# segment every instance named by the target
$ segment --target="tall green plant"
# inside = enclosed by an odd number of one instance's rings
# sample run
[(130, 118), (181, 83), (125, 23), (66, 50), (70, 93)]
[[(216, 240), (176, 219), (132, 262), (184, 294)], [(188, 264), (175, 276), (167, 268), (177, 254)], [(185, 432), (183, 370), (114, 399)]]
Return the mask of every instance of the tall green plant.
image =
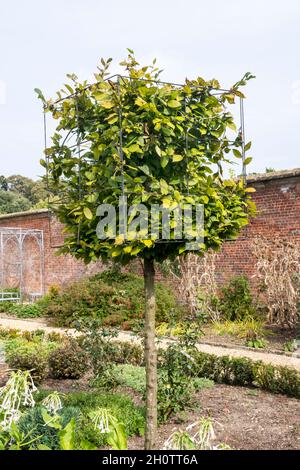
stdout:
[[(52, 193), (59, 195), (61, 203), (54, 206), (54, 210), (65, 225), (68, 233), (64, 243), (64, 251), (90, 262), (100, 258), (114, 260), (125, 264), (137, 257), (144, 259), (145, 299), (145, 357), (147, 374), (147, 422), (145, 438), (145, 448), (150, 449), (155, 447), (157, 412), (157, 377), (156, 368), (154, 262), (184, 254), (187, 250), (186, 240), (176, 240), (176, 224), (170, 227), (170, 234), (165, 244), (141, 231), (139, 237), (131, 236), (130, 230), (127, 237), (108, 232), (105, 240), (99, 240), (96, 231), (99, 220), (96, 208), (101, 204), (108, 204), (117, 207), (125, 188), (129, 206), (143, 203), (147, 209), (156, 205), (169, 209), (179, 206), (204, 204), (205, 222), (204, 243), (198, 243), (195, 248), (198, 254), (210, 248), (218, 248), (225, 239), (234, 237), (248, 221), (250, 203), (243, 182), (223, 178), (223, 164), (241, 158), (242, 141), (238, 132), (233, 141), (227, 135), (228, 130), (237, 131), (232, 117), (225, 105), (234, 103), (236, 97), (244, 97), (239, 90), (252, 76), (248, 73), (227, 92), (222, 90), (217, 80), (206, 81), (200, 77), (193, 80), (187, 80), (183, 86), (170, 85), (160, 81), (160, 73), (154, 62), (150, 66), (140, 67), (131, 50), (128, 58), (121, 64), (128, 78), (119, 77), (115, 80), (106, 80), (111, 60), (100, 60), (102, 64), (95, 75), (97, 83), (88, 87), (86, 82), (80, 83), (75, 75), (68, 75), (72, 82), (59, 91), (56, 100), (45, 100), (40, 90), (36, 90), (44, 103), (45, 112), (50, 112), (58, 122), (57, 129), (52, 138), (52, 145), (46, 151), (48, 162), (48, 180)], [(123, 224), (117, 213), (117, 230)], [(74, 140), (84, 142), (84, 146), (74, 145)], [(192, 227), (196, 226), (194, 213)], [(247, 158), (245, 163), (249, 163), (252, 158)]]

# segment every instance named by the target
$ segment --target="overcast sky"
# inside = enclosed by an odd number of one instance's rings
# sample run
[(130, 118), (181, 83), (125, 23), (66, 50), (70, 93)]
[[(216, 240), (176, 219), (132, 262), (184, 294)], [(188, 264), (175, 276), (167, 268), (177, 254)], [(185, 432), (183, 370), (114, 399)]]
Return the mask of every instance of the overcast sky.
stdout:
[(247, 140), (253, 140), (251, 171), (262, 171), (267, 167), (278, 169), (300, 167), (299, 131), (300, 127), (300, 0), (213, 0), (152, 0), (148, 2), (141, 0), (25, 0), (0, 0), (0, 174), (21, 174), (35, 178), (43, 172), (39, 164), (43, 149), (42, 121), (41, 106), (33, 91), (35, 87), (41, 88), (46, 97), (51, 97), (64, 81), (66, 73), (75, 72), (82, 78), (91, 78), (100, 57), (114, 57), (114, 71), (118, 71), (118, 63), (126, 55), (126, 47), (134, 49), (138, 60), (147, 63), (156, 56), (159, 67), (164, 68), (163, 79), (177, 82), (200, 75), (207, 79), (217, 77), (224, 87), (228, 87), (239, 79), (248, 70), (258, 77), (249, 83), (246, 90), (245, 114)]

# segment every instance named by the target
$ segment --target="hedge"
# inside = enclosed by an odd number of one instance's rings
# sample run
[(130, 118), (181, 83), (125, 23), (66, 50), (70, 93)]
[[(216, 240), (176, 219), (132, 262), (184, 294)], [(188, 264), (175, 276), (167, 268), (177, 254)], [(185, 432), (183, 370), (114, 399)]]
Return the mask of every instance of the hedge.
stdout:
[(227, 356), (218, 356), (201, 352), (196, 353), (197, 375), (211, 379), (218, 383), (223, 383), (231, 385), (248, 386), (252, 386), (274, 393), (281, 393), (293, 397), (300, 398), (300, 373), (295, 369), (284, 366), (275, 366), (271, 364), (267, 364), (261, 361), (256, 361), (246, 358), (235, 358)]

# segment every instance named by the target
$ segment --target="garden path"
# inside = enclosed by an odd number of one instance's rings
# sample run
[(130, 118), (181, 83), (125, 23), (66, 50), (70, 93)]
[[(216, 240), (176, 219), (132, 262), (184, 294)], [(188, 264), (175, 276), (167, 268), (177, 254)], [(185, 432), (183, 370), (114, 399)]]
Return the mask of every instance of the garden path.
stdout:
[[(300, 371), (300, 358), (295, 354), (286, 355), (245, 349), (237, 347), (227, 347), (203, 343), (199, 343), (198, 346), (199, 351), (220, 356), (228, 355), (234, 357), (246, 357), (254, 360), (276, 365), (292, 367)], [(0, 328), (15, 328), (24, 331), (33, 331), (37, 329), (42, 329), (49, 333), (52, 332), (57, 332), (63, 334), (67, 334), (76, 335), (76, 330), (49, 326), (46, 320), (40, 319), (28, 319), (24, 320), (10, 317), (0, 316)], [(129, 332), (121, 331), (118, 336), (118, 340), (123, 341), (138, 342), (142, 341), (137, 336)], [(168, 339), (164, 339), (159, 342), (160, 347), (164, 347), (173, 340)]]

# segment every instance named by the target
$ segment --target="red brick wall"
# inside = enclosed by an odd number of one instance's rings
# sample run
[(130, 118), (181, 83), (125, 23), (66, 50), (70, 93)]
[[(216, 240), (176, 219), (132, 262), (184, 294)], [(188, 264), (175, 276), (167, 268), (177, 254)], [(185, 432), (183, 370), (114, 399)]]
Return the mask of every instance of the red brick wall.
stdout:
[[(252, 197), (257, 206), (258, 212), (257, 217), (253, 219), (250, 225), (244, 230), (235, 242), (226, 242), (223, 246), (218, 258), (218, 266), (217, 273), (220, 284), (235, 275), (246, 274), (251, 278), (254, 273), (254, 259), (251, 252), (251, 242), (257, 236), (262, 235), (271, 239), (278, 235), (284, 238), (300, 243), (300, 170), (296, 175), (280, 177), (276, 176), (267, 178), (261, 177), (249, 181), (249, 185), (253, 186), (256, 190)], [(63, 243), (62, 226), (53, 215), (48, 212), (42, 211), (34, 213), (27, 213), (4, 217), (0, 216), (0, 227), (18, 227), (43, 230), (45, 251), (44, 257), (45, 287), (46, 291), (51, 285), (59, 285), (84, 276), (103, 270), (103, 265), (99, 262), (86, 266), (81, 262), (69, 256), (56, 256), (57, 250)], [(24, 246), (25, 260), (24, 276), (26, 292), (39, 292), (39, 261), (37, 247), (29, 240)], [(6, 276), (10, 286), (18, 283), (13, 271), (13, 262), (16, 255), (12, 246), (6, 253)]]
[(257, 180), (249, 181), (249, 186), (255, 187), (256, 191), (252, 196), (253, 201), (256, 203), (258, 214), (243, 231), (238, 239), (233, 242), (226, 242), (223, 246), (218, 261), (218, 270), (219, 282), (222, 283), (226, 280), (235, 275), (245, 274), (251, 279), (255, 271), (255, 260), (251, 251), (251, 244), (254, 238), (258, 236), (263, 236), (272, 240), (276, 235), (300, 244), (300, 173), (299, 176), (294, 176), (281, 178), (267, 179), (257, 178)]
[[(46, 292), (52, 286), (58, 286), (86, 275), (101, 271), (103, 267), (101, 263), (92, 263), (88, 266), (72, 257), (68, 255), (61, 255), (57, 256), (57, 252), (63, 241), (62, 226), (52, 214), (46, 211), (37, 211), (37, 212), (18, 214), (6, 217), (0, 216), (0, 228), (5, 227), (42, 230), (44, 237), (44, 284)], [(24, 241), (24, 262), (23, 266), (24, 274), (24, 288), (26, 293), (35, 292), (40, 292), (40, 271), (39, 266), (40, 260), (38, 246), (30, 237)], [(17, 287), (19, 279), (18, 276), (18, 269), (15, 263), (18, 259), (17, 247), (11, 244), (4, 250), (4, 280), (3, 284), (8, 287)]]

